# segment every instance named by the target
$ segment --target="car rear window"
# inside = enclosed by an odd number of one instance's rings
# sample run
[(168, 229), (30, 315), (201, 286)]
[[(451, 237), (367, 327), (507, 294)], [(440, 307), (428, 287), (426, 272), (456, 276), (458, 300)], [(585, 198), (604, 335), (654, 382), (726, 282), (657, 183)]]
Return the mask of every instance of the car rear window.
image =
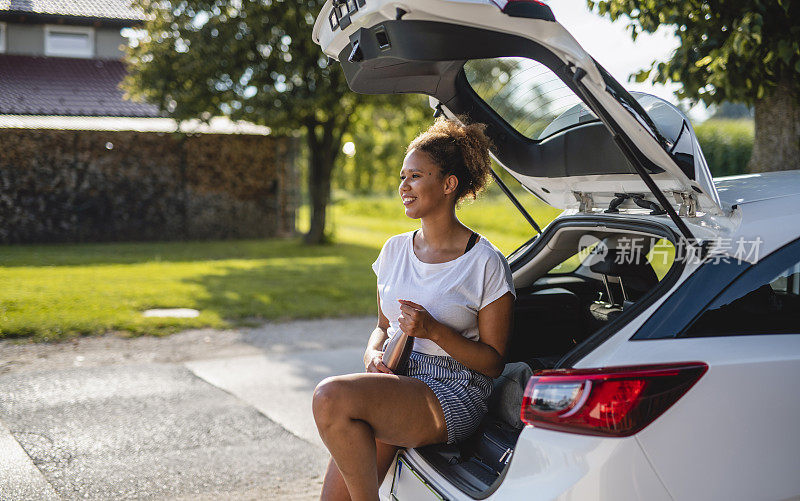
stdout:
[(541, 140), (557, 132), (581, 123), (598, 120), (595, 116), (565, 84), (548, 67), (532, 59), (513, 57), (471, 60), (465, 62), (464, 69), (467, 80), (475, 92), (504, 120), (512, 127), (527, 138)]
[[(653, 269), (659, 281), (663, 279), (671, 268), (675, 260), (676, 248), (668, 239), (652, 239), (648, 246), (649, 250), (646, 255), (647, 260)], [(574, 272), (591, 254), (597, 244), (595, 243), (583, 249), (550, 270), (547, 275), (565, 274)], [(630, 243), (632, 251), (638, 245), (644, 246), (645, 242), (643, 237), (641, 240), (631, 239)]]

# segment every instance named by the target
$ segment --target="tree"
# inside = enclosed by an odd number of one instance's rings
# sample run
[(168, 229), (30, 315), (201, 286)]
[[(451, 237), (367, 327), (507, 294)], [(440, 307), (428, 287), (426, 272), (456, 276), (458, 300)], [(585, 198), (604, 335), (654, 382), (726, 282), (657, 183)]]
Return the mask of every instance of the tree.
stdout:
[(206, 120), (219, 115), (269, 126), (277, 133), (289, 134), (303, 131), (309, 154), (308, 187), (311, 209), (311, 225), (304, 241), (314, 244), (325, 241), (326, 210), (330, 197), (332, 171), (341, 149), (342, 138), (349, 126), (354, 113), (364, 97), (350, 91), (339, 64), (331, 64), (311, 38), (312, 25), (324, 1), (244, 0), (137, 0), (148, 19), (143, 27), (144, 35), (127, 50), (129, 74), (123, 85), (130, 96), (157, 103), (163, 111), (178, 120), (197, 118)]
[[(334, 186), (356, 193), (395, 193), (399, 182), (399, 173), (408, 145), (416, 136), (430, 125), (432, 112), (428, 104), (427, 96), (412, 95), (408, 96), (393, 96), (359, 107), (354, 116), (353, 125), (345, 136), (345, 140), (353, 141), (356, 148), (355, 156), (345, 159), (334, 180)], [(394, 101), (390, 107), (385, 101)]]
[(630, 20), (629, 28), (633, 39), (641, 32), (652, 33), (661, 26), (672, 26), (681, 43), (670, 59), (663, 62), (654, 61), (650, 68), (637, 72), (636, 81), (643, 81), (652, 76), (653, 83), (680, 82), (683, 86), (677, 93), (678, 97), (703, 101), (706, 105), (731, 101), (754, 106), (755, 144), (748, 169), (753, 172), (800, 168), (800, 2), (790, 0), (587, 0), (589, 7), (614, 20), (624, 16)]

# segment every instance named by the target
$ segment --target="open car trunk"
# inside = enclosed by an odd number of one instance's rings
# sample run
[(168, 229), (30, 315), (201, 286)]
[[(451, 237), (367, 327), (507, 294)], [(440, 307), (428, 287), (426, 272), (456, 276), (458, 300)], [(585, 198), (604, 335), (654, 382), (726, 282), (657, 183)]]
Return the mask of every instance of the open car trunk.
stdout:
[[(508, 349), (508, 372), (497, 381), (486, 420), (472, 438), (456, 446), (438, 445), (415, 449), (437, 471), (465, 493), (479, 499), (488, 496), (499, 484), (513, 453), (522, 426), (518, 413), (530, 371), (570, 366), (626, 324), (667, 289), (680, 271), (673, 263), (655, 273), (648, 246), (630, 266), (619, 266), (623, 240), (638, 237), (668, 243), (675, 250), (681, 238), (700, 248), (684, 219), (714, 216), (729, 218), (729, 207), (723, 207), (691, 124), (682, 112), (667, 102), (649, 95), (631, 95), (602, 68), (554, 18), (548, 6), (534, 1), (466, 0), (326, 0), (314, 27), (313, 38), (330, 58), (340, 62), (351, 90), (364, 94), (417, 93), (429, 95), (439, 114), (486, 124), (493, 158), (534, 196), (573, 215), (558, 218), (538, 236), (509, 257), (517, 293), (513, 332)], [(590, 252), (573, 268), (566, 265), (582, 247)]]
[(430, 96), (440, 112), (451, 118), (466, 116), (470, 121), (486, 123), (495, 160), (532, 193), (554, 207), (579, 211), (649, 209), (653, 215), (667, 214), (686, 239), (695, 239), (682, 217), (695, 217), (698, 213), (722, 216), (725, 212), (689, 120), (673, 105), (652, 96), (630, 94), (603, 69), (554, 18), (548, 7), (535, 1), (508, 2), (484, 0), (352, 0), (328, 0), (315, 23), (313, 37), (328, 56), (340, 62), (351, 90), (365, 94), (418, 93)]
[(506, 370), (495, 382), (488, 413), (481, 426), (467, 441), (453, 445), (439, 444), (416, 449), (426, 462), (461, 490), (475, 499), (485, 498), (499, 486), (506, 468), (513, 455), (517, 440), (524, 425), (519, 416), (525, 386), (533, 372), (543, 369), (569, 367), (586, 352), (612, 335), (667, 290), (681, 272), (673, 257), (676, 235), (668, 226), (643, 220), (625, 222), (606, 216), (578, 216), (559, 219), (541, 235), (510, 255), (517, 294), (512, 335), (509, 342)]

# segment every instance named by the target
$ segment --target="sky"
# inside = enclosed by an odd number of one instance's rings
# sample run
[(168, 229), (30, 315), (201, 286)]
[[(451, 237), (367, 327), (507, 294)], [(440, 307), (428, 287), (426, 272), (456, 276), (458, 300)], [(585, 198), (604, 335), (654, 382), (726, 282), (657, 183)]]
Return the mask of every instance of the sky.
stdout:
[[(653, 60), (667, 60), (678, 45), (678, 39), (672, 35), (672, 30), (662, 28), (653, 34), (642, 33), (633, 41), (626, 27), (628, 22), (623, 18), (613, 22), (608, 18), (588, 10), (585, 0), (543, 0), (552, 10), (557, 21), (571, 33), (586, 51), (611, 73), (626, 89), (650, 93), (676, 104), (677, 99), (672, 92), (680, 86), (676, 84), (665, 85), (628, 81), (629, 75), (643, 68), (649, 68)], [(700, 104), (691, 110), (690, 118), (697, 121), (706, 119), (709, 112)]]

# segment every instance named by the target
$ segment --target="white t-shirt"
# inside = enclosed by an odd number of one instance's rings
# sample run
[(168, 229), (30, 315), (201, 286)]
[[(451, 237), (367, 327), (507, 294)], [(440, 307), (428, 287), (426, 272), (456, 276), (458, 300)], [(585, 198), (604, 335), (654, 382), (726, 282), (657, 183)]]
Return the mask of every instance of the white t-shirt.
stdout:
[[(509, 266), (502, 252), (482, 236), (468, 252), (451, 261), (440, 263), (426, 263), (419, 260), (413, 249), (413, 231), (394, 236), (387, 240), (372, 267), (376, 274), (381, 301), (380, 308), (391, 324), (387, 332), (390, 338), (399, 330), (400, 304), (397, 299), (405, 299), (421, 305), (438, 321), (459, 332), (468, 339), (479, 341), (477, 312), (509, 291), (516, 296)], [(444, 356), (449, 355), (431, 340), (417, 338), (414, 342), (414, 350), (426, 354)]]

